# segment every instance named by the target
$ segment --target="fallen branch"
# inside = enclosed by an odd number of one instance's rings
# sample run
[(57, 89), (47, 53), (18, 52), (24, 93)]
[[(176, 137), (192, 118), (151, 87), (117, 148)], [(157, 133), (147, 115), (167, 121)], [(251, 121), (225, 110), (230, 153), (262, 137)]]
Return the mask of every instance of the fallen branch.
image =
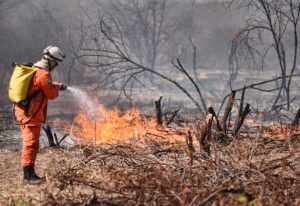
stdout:
[(176, 116), (179, 111), (179, 109), (178, 109), (174, 111), (171, 117), (167, 120), (166, 125), (167, 126), (171, 124), (174, 120)]
[(69, 136), (69, 134), (65, 134), (57, 143), (57, 146), (59, 146), (62, 141), (67, 137)]

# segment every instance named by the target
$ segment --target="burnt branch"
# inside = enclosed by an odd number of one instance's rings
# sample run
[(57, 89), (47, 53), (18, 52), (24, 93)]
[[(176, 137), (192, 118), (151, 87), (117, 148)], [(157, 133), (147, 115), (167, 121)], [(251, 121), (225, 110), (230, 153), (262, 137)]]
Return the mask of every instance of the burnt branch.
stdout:
[(177, 111), (176, 109), (168, 120), (167, 119), (166, 126), (167, 126), (171, 124), (174, 120), (177, 115), (177, 114), (179, 111), (179, 109), (177, 109)]
[(179, 59), (177, 59), (177, 64), (179, 65), (176, 65), (172, 60), (172, 63), (175, 67), (176, 68), (181, 72), (185, 74), (191, 82), (195, 88), (199, 96), (202, 103), (202, 107), (205, 108), (206, 115), (208, 113), (206, 104), (201, 92), (198, 86), (194, 80), (186, 70), (181, 63)]
[(300, 109), (298, 109), (298, 110), (293, 121), (292, 122), (292, 128), (294, 128), (298, 126), (299, 126), (300, 111)]
[(208, 108), (208, 113), (212, 115), (212, 116), (216, 122), (216, 127), (219, 134), (220, 135), (219, 138), (223, 139), (223, 130), (218, 119), (214, 110), (212, 106), (211, 106), (209, 107)]
[(195, 151), (193, 144), (193, 138), (191, 133), (189, 129), (188, 132), (186, 136), (185, 135), (186, 139), (186, 143), (188, 148), (190, 160), (190, 164), (192, 167), (193, 163), (193, 154)]
[(230, 116), (231, 110), (233, 105), (236, 92), (236, 91), (233, 90), (231, 93), (231, 94), (228, 100), (227, 104), (225, 108), (224, 114), (221, 123), (222, 121), (222, 128), (224, 132), (225, 134), (227, 130), (226, 129), (228, 128), (226, 128), (228, 117)]
[(43, 126), (43, 130), (45, 131), (48, 141), (50, 147), (55, 147), (56, 144), (55, 144), (53, 135), (51, 129), (50, 125), (48, 124), (44, 125)]
[(236, 119), (234, 125), (234, 136), (236, 135), (236, 131), (240, 123), (241, 118), (243, 110), (244, 101), (244, 97), (246, 89), (245, 86), (242, 91), (240, 102), (239, 108), (238, 109), (238, 113), (236, 117)]
[(156, 113), (157, 126), (161, 126), (160, 127), (163, 125), (162, 112), (161, 103), (162, 97), (161, 95), (158, 101), (155, 101)]
[(244, 121), (247, 116), (251, 111), (250, 109), (250, 105), (248, 104), (247, 104), (241, 115), (241, 117), (239, 119), (238, 123), (234, 129), (233, 134), (234, 137), (237, 137), (239, 131), (244, 122)]

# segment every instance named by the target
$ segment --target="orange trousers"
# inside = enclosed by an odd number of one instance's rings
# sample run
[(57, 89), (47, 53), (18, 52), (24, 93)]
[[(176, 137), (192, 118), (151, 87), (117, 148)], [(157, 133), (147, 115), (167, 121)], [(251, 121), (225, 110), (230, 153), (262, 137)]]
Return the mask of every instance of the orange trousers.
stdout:
[(39, 148), (39, 142), (41, 127), (41, 125), (35, 126), (30, 126), (26, 124), (24, 125), (20, 125), (21, 130), (23, 138), (22, 155), (22, 165), (23, 167), (30, 166), (34, 166), (36, 158)]

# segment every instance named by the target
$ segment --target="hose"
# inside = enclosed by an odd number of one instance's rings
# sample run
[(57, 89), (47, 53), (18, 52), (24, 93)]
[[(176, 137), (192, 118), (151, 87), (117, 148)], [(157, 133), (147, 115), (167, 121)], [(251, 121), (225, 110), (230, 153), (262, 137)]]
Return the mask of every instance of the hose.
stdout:
[[(26, 124), (30, 121), (37, 115), (41, 108), (45, 99), (45, 95), (44, 94), (41, 102), (37, 110), (36, 111), (27, 121), (23, 122), (18, 121), (15, 114), (15, 108), (16, 104), (13, 104), (12, 112), (13, 114), (13, 118), (17, 125), (22, 125)], [(30, 105), (30, 101), (31, 103), (32, 97), (28, 104)], [(27, 116), (25, 114), (23, 115)], [(35, 96), (37, 96), (36, 94)], [(25, 113), (25, 111), (23, 112)]]

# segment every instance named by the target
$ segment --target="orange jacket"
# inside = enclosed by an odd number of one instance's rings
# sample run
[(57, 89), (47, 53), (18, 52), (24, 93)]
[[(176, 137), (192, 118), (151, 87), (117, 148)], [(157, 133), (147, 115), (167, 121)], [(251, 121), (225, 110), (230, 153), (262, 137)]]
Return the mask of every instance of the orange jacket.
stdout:
[[(26, 122), (28, 119), (32, 118), (27, 124), (29, 126), (37, 126), (42, 124), (40, 123), (45, 123), (47, 114), (47, 107), (48, 99), (54, 99), (59, 95), (58, 90), (58, 89), (55, 85), (55, 83), (52, 83), (51, 77), (50, 73), (42, 68), (39, 68), (39, 69), (34, 75), (30, 84), (28, 92), (28, 96), (30, 96), (40, 89), (41, 90), (36, 97), (31, 100), (28, 110), (27, 109), (28, 113), (26, 117), (25, 114), (25, 107), (19, 104), (16, 105), (15, 110), (15, 114), (18, 121), (22, 123)], [(33, 116), (37, 111), (37, 114), (33, 117)]]

